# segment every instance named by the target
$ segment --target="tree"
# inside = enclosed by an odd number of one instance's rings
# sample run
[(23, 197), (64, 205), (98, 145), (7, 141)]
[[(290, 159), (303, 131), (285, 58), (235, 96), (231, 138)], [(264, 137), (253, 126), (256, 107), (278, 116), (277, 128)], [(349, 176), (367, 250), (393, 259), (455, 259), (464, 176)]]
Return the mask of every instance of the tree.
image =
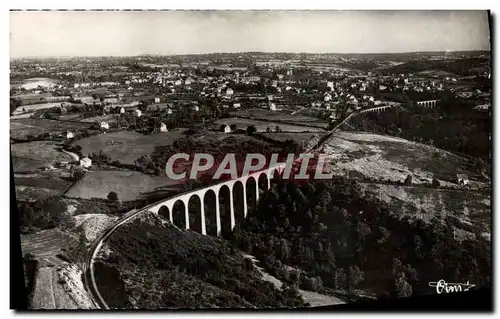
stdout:
[(395, 281), (394, 288), (394, 294), (395, 294), (397, 298), (408, 297), (412, 295), (413, 291), (411, 286), (407, 281), (404, 273), (399, 273)]
[(21, 105), (21, 102), (17, 99), (11, 98), (10, 101), (10, 114), (12, 114), (15, 110), (16, 109)]
[(411, 175), (407, 175), (406, 180), (405, 178), (404, 184), (407, 186), (411, 186), (412, 184), (412, 177)]
[(355, 266), (350, 266), (348, 272), (347, 276), (348, 278), (348, 290), (352, 292), (353, 291), (354, 291), (355, 286), (359, 284), (360, 282), (364, 280), (364, 274), (359, 268), (357, 265), (353, 265)]
[(255, 126), (254, 125), (250, 125), (249, 127), (248, 125), (246, 132), (248, 136), (251, 136), (257, 131)]
[(155, 175), (158, 176), (162, 175), (161, 174), (161, 169), (158, 165), (156, 168), (155, 166), (154, 172), (155, 170)]
[(27, 253), (28, 254), (25, 254), (23, 259), (25, 260), (23, 261), (31, 261), (36, 259), (35, 255), (31, 253)]
[(438, 180), (434, 178), (433, 178), (432, 182), (432, 186), (435, 188), (439, 188), (441, 186), (439, 180)]
[(334, 271), (333, 283), (332, 284), (334, 289), (344, 289), (346, 285), (347, 281), (346, 275), (344, 269), (342, 268), (336, 268)]
[(114, 202), (118, 201), (118, 196), (116, 192), (111, 191), (110, 193), (109, 191), (108, 197), (107, 195), (108, 200)]

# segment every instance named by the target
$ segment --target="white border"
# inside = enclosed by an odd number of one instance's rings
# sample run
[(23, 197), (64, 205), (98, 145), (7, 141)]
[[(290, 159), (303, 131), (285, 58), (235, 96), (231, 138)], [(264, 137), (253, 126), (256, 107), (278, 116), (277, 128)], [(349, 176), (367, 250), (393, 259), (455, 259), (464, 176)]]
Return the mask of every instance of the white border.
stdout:
[[(8, 191), (10, 186), (9, 164), (10, 158), (7, 150), (9, 146), (9, 118), (6, 104), (8, 100), (9, 66), (9, 9), (118, 9), (216, 9), (293, 9), (297, 10), (328, 9), (398, 9), (402, 10), (417, 9), (425, 10), (450, 9), (492, 9), (493, 14), (500, 12), (500, 10), (495, 10), (498, 5), (499, 1), (476, 0), (472, 1), (448, 1), (422, 0), (411, 3), (407, 1), (386, 1), (382, 0), (372, 1), (349, 0), (335, 3), (331, 1), (319, 0), (298, 0), (276, 1), (272, 2), (268, 0), (234, 1), (173, 0), (163, 2), (146, 0), (136, 1), (124, 0), (105, 3), (101, 0), (71, 1), (57, 1), (53, 0), (37, 1), (33, 0), (25, 1), (1, 1), (0, 21), (2, 41), (1, 88), (0, 92), (1, 96), (0, 101), (4, 101), (4, 106), (1, 129), (0, 146), (2, 150), (0, 157), (1, 176), (0, 201), (3, 205), (1, 226), (5, 228), (1, 233), (3, 237), (1, 243), (4, 261), (1, 265), (2, 285), (1, 301), (3, 314), (14, 316), (14, 311), (8, 311), (10, 298), (9, 275), (9, 265), (7, 261), (10, 249), (8, 244), (10, 240), (9, 209), (10, 195)], [(498, 55), (493, 47), (495, 66), (493, 74), (497, 75)], [(497, 102), (498, 81), (494, 81), (494, 101)], [(223, 314), (205, 313), (197, 313), (207, 317), (217, 317)], [(497, 231), (500, 217), (496, 216), (494, 220), (494, 230)], [(158, 313), (157, 315), (179, 316), (183, 314), (175, 313)], [(495, 123), (500, 123), (500, 109), (495, 114)], [(286, 316), (303, 316), (307, 313), (287, 313)], [(498, 34), (498, 23), (497, 19), (492, 35)], [(495, 302), (500, 299), (498, 290), (494, 289)], [(387, 317), (387, 313), (365, 315)], [(254, 313), (262, 317), (271, 316), (266, 313)], [(496, 142), (498, 136), (493, 136), (496, 150), (499, 146)], [(496, 274), (498, 274), (498, 266), (493, 258)], [(496, 200), (499, 190), (494, 189), (494, 197)], [(495, 181), (499, 172), (495, 166)], [(333, 316), (327, 313), (322, 314), (318, 316)], [(446, 315), (442, 314), (439, 316), (456, 316), (457, 314)], [(242, 318), (251, 314), (240, 314)], [(139, 314), (131, 314), (139, 317), (144, 316)], [(276, 315), (286, 317), (284, 313)], [(363, 314), (351, 314), (359, 317)], [(429, 317), (438, 315), (425, 314)], [(495, 245), (496, 253), (499, 245)], [(496, 236), (493, 233), (492, 242)], [(39, 315), (53, 315), (47, 313)], [(237, 314), (227, 313), (231, 315)]]

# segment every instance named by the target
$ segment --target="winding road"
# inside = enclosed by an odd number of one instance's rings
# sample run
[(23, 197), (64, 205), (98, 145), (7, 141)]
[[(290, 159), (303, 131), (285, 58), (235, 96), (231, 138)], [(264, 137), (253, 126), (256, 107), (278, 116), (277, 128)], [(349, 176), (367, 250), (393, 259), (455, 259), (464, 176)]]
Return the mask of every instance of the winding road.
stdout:
[[(94, 274), (95, 270), (94, 266), (94, 262), (98, 255), (106, 239), (110, 237), (119, 227), (143, 213), (147, 212), (149, 208), (153, 207), (166, 200), (164, 199), (158, 202), (148, 205), (136, 211), (131, 211), (128, 213), (114, 224), (109, 227), (99, 236), (94, 241), (90, 248), (83, 271), (84, 273), (84, 285), (88, 293), (90, 298), (97, 307), (98, 308), (110, 310), (110, 308), (104, 300), (98, 289)], [(363, 113), (388, 108), (386, 106), (362, 110), (358, 112), (352, 113), (341, 122), (328, 132), (314, 145), (305, 153), (311, 153), (315, 152), (332, 137), (334, 133), (338, 131), (342, 125), (343, 125), (353, 117)], [(190, 193), (196, 190), (191, 190), (181, 194), (174, 195), (177, 196)]]

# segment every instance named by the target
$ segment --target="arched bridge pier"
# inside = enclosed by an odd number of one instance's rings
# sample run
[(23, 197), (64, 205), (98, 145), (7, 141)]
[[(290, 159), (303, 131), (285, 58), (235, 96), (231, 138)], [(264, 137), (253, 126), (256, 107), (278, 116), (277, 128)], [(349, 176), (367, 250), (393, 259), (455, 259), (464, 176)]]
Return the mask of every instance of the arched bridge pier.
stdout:
[[(247, 217), (248, 211), (256, 207), (259, 199), (259, 191), (268, 191), (271, 187), (271, 180), (278, 176), (282, 175), (286, 163), (281, 163), (277, 165), (264, 170), (252, 173), (235, 179), (222, 182), (175, 196), (158, 203), (147, 209), (168, 219), (175, 225), (181, 228), (188, 229), (192, 229), (199, 232), (204, 235), (210, 235), (221, 236), (222, 231), (222, 227), (229, 227), (228, 231), (232, 231), (236, 224)], [(211, 227), (212, 233), (208, 233), (207, 222)], [(224, 210), (224, 216), (221, 216), (221, 210)], [(238, 211), (240, 215), (236, 214)]]

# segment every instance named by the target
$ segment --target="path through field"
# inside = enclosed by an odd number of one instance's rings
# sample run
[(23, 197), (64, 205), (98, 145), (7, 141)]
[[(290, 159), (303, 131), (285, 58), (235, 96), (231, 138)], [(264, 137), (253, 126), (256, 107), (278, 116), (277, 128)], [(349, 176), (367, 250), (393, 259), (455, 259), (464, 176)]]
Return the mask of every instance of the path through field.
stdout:
[(79, 309), (75, 303), (69, 296), (59, 281), (59, 277), (55, 267), (40, 267), (39, 270), (36, 284), (31, 305), (31, 309)]

